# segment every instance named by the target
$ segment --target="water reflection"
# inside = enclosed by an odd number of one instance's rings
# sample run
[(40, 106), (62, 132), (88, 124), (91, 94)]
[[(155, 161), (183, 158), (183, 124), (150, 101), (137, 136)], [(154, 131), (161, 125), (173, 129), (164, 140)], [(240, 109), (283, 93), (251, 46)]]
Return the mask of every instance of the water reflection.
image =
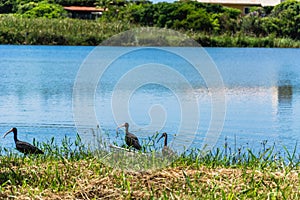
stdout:
[(290, 84), (286, 85), (282, 85), (277, 87), (278, 94), (278, 98), (279, 108), (281, 104), (287, 104), (291, 106), (289, 107), (293, 107), (290, 105), (292, 104), (293, 90), (293, 86)]
[[(299, 50), (293, 49), (258, 49), (212, 48), (208, 50), (222, 74), (227, 89), (226, 93), (228, 104), (226, 114), (226, 122), (220, 140), (220, 145), (224, 145), (224, 137), (235, 139), (243, 145), (253, 140), (253, 147), (263, 140), (281, 140), (284, 145), (293, 147), (295, 142), (299, 139), (300, 126), (298, 122), (300, 114), (300, 69)], [(33, 137), (40, 141), (45, 141), (53, 136), (57, 139), (66, 135), (75, 136), (77, 130), (75, 129), (72, 110), (72, 89), (75, 77), (81, 63), (92, 48), (88, 47), (52, 47), (0, 46), (0, 81), (0, 129), (6, 130), (16, 125), (22, 133), (20, 139), (31, 142)], [(162, 130), (169, 134), (170, 144), (175, 134), (178, 130), (178, 121), (181, 115), (177, 98), (167, 89), (154, 84), (135, 90), (130, 101), (131, 116), (136, 123), (131, 126), (131, 131), (142, 138), (154, 133), (160, 129), (143, 130), (139, 129), (139, 125), (144, 127), (150, 122), (149, 111), (162, 112), (157, 121), (166, 124), (166, 129)], [(115, 128), (116, 124), (112, 115), (110, 100), (113, 87), (128, 66), (116, 64), (116, 68), (110, 68), (106, 77), (100, 80), (98, 84), (103, 84), (102, 90), (97, 90), (94, 97), (97, 105), (90, 105), (89, 95), (82, 95), (90, 92), (88, 87), (84, 87), (81, 95), (74, 99), (84, 112), (89, 112), (86, 108), (92, 106), (104, 130), (100, 130), (97, 123), (88, 118), (83, 119), (90, 127), (82, 132), (88, 132), (83, 139), (93, 138), (101, 131), (110, 140), (122, 144), (123, 137), (118, 141), (115, 137)], [(199, 101), (199, 129), (194, 145), (200, 148), (199, 144), (203, 141), (211, 120), (211, 99), (210, 90), (202, 85), (203, 80), (198, 80), (192, 71), (186, 69), (183, 62), (177, 62), (175, 68), (181, 71), (190, 80), (196, 89), (192, 91), (182, 89), (181, 85), (174, 83), (173, 86), (180, 90), (183, 101), (189, 101), (194, 94)], [(141, 51), (138, 59), (128, 56), (123, 58), (130, 64), (133, 59), (136, 63), (145, 59), (151, 60), (162, 59), (169, 65), (175, 60), (152, 56), (147, 59)], [(1, 145), (7, 147), (14, 147), (13, 140), (4, 140)], [(160, 109), (155, 105), (161, 105), (165, 110)], [(122, 88), (121, 93), (126, 93), (126, 90)], [(167, 79), (170, 74), (163, 74)], [(144, 74), (149, 77), (152, 74)], [(193, 122), (192, 116), (189, 121)], [(166, 117), (166, 122), (162, 121)], [(189, 129), (184, 131), (189, 133)]]
[[(278, 85), (272, 89), (274, 94), (273, 97), (273, 101), (276, 105), (275, 109), (276, 113), (276, 128), (278, 132), (280, 142), (287, 144), (286, 143), (286, 138), (293, 137), (293, 136), (294, 135), (289, 133), (293, 133), (293, 121), (294, 123), (293, 114), (294, 110), (293, 103), (293, 86), (290, 79), (284, 79), (278, 81)], [(281, 75), (281, 77), (288, 77), (285, 75)]]

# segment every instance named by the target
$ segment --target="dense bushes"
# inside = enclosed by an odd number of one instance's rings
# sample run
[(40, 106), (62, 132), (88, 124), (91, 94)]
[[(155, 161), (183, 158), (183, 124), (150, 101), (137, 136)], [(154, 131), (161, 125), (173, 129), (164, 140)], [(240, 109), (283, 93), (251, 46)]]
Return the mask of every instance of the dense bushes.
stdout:
[(216, 35), (225, 34), (234, 35), (239, 34), (256, 37), (266, 37), (270, 35), (283, 38), (284, 37), (299, 40), (300, 38), (300, 1), (292, 0), (288, 0), (274, 7), (254, 8), (251, 13), (245, 16), (242, 16), (240, 10), (229, 8), (214, 4), (205, 4), (193, 1), (168, 3), (164, 2), (155, 4), (128, 4), (125, 6), (119, 8), (117, 20), (126, 20), (132, 23), (144, 26), (153, 26), (169, 28), (188, 31), (202, 32)]
[[(274, 7), (252, 8), (248, 15), (242, 16), (240, 10), (229, 8), (214, 4), (206, 4), (193, 1), (179, 1), (172, 3), (162, 2), (154, 4), (148, 1), (102, 0), (50, 0), (46, 1), (32, 0), (0, 0), (0, 12), (5, 13), (9, 12), (14, 13), (15, 29), (21, 24), (25, 22), (31, 26), (39, 26), (38, 23), (45, 23), (53, 26), (52, 31), (48, 26), (39, 27), (39, 29), (34, 28), (32, 33), (28, 33), (27, 27), (17, 33), (13, 33), (14, 29), (3, 25), (3, 22), (9, 21), (13, 16), (9, 15), (9, 17), (2, 16), (0, 28), (0, 43), (28, 43), (33, 44), (37, 43), (64, 44), (89, 44), (93, 45), (97, 44), (108, 36), (116, 34), (120, 31), (139, 26), (151, 26), (174, 29), (195, 36), (195, 38), (207, 46), (294, 46), (299, 44), (300, 34), (300, 1), (294, 0), (288, 0)], [(87, 5), (85, 6), (97, 5), (109, 9), (96, 21), (75, 20), (71, 21), (67, 19), (62, 20), (66, 15), (62, 5)], [(74, 29), (79, 28), (76, 31), (67, 29), (65, 30), (55, 25), (56, 21), (52, 21), (42, 22), (38, 19), (32, 19), (40, 17), (47, 18), (58, 18), (66, 27), (73, 26), (68, 23), (75, 23)], [(93, 27), (94, 25), (106, 30), (100, 30), (106, 34), (102, 35), (94, 32)], [(32, 35), (34, 31), (37, 38), (48, 37), (43, 41), (38, 39), (34, 40), (29, 39)], [(115, 32), (113, 27), (118, 24), (122, 27)], [(92, 33), (87, 33), (84, 29), (88, 30)], [(32, 18), (31, 21), (23, 18)], [(19, 33), (26, 32), (25, 36)], [(78, 33), (83, 35), (78, 37)]]
[(14, 6), (15, 8), (16, 2), (15, 0), (14, 0), (0, 0), (0, 13), (12, 13), (13, 11)]
[(17, 14), (20, 14), (25, 17), (32, 18), (40, 17), (51, 18), (60, 18), (66, 16), (66, 12), (61, 5), (55, 4), (51, 4), (45, 1), (41, 1), (43, 2), (26, 2), (23, 4), (19, 4), (17, 7)]
[[(25, 44), (56, 45), (99, 45), (103, 40), (107, 39), (116, 34), (133, 28), (138, 27), (128, 23), (120, 22), (105, 22), (103, 21), (99, 22), (90, 20), (68, 19), (26, 18), (22, 18), (11, 15), (0, 15), (0, 44)], [(203, 46), (216, 47), (228, 47), (232, 46), (247, 47), (300, 47), (300, 41), (296, 41), (288, 38), (275, 38), (273, 34), (265, 37), (253, 37), (240, 34), (236, 34), (234, 37), (229, 34), (214, 35), (200, 32), (191, 31), (189, 32), (182, 32), (187, 34), (198, 42)]]
[[(241, 13), (238, 9), (226, 8), (219, 5), (211, 4), (204, 4), (197, 2), (191, 1), (189, 2), (180, 2), (168, 3), (164, 2), (155, 4), (137, 5), (133, 4), (128, 6), (120, 12), (120, 15), (126, 16), (122, 18), (128, 19), (132, 23), (139, 24), (145, 26), (153, 26), (176, 29), (179, 30), (181, 29), (186, 30), (201, 31), (209, 33), (218, 33), (226, 27), (235, 28), (228, 25), (226, 19), (231, 19), (235, 20), (239, 17)], [(225, 22), (221, 25), (220, 22)]]
[(300, 40), (300, 1), (293, 0), (289, 0), (282, 3), (274, 7), (268, 15), (261, 9), (257, 12), (253, 12), (248, 15), (241, 18), (240, 31), (248, 35), (253, 35), (258, 37), (270, 35), (271, 34), (277, 37), (287, 37), (293, 39)]
[[(0, 13), (14, 13), (17, 11), (17, 7), (26, 3), (33, 2), (37, 3), (42, 1), (38, 0), (0, 0)], [(46, 2), (53, 4), (58, 4), (64, 6), (95, 6), (96, 4), (96, 0), (49, 0)]]

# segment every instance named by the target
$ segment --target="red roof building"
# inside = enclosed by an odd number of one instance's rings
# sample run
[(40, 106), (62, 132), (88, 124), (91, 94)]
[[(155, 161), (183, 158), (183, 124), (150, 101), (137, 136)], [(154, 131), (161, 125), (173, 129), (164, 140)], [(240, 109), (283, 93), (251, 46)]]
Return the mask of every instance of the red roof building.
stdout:
[(102, 8), (93, 7), (75, 6), (68, 6), (63, 8), (69, 13), (69, 17), (73, 18), (88, 19), (95, 19), (101, 16), (104, 11), (104, 9)]

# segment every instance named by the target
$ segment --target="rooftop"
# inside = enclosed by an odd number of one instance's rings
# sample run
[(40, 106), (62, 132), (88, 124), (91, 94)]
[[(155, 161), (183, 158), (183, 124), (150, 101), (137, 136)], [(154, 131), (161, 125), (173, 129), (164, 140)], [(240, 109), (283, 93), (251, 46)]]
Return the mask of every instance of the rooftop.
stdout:
[(77, 6), (67, 6), (63, 8), (66, 10), (71, 11), (75, 11), (90, 12), (102, 12), (105, 10), (102, 8), (93, 7)]

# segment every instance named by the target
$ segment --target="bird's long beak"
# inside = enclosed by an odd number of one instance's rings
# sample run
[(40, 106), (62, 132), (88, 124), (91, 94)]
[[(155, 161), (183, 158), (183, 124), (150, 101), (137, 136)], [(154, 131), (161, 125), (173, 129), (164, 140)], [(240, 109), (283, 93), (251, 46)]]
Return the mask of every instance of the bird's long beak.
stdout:
[(120, 128), (125, 127), (125, 124), (121, 124), (123, 125), (119, 125), (117, 128), (117, 130)]
[(7, 135), (13, 131), (13, 129), (10, 129), (10, 130), (6, 132), (3, 136), (4, 139), (6, 136)]
[(119, 125), (116, 129), (116, 133), (118, 138), (119, 132), (118, 133), (119, 128), (121, 128), (125, 126), (125, 124), (121, 124), (123, 125)]
[(161, 139), (162, 138), (165, 136), (163, 134), (158, 140), (157, 142), (159, 142)]

